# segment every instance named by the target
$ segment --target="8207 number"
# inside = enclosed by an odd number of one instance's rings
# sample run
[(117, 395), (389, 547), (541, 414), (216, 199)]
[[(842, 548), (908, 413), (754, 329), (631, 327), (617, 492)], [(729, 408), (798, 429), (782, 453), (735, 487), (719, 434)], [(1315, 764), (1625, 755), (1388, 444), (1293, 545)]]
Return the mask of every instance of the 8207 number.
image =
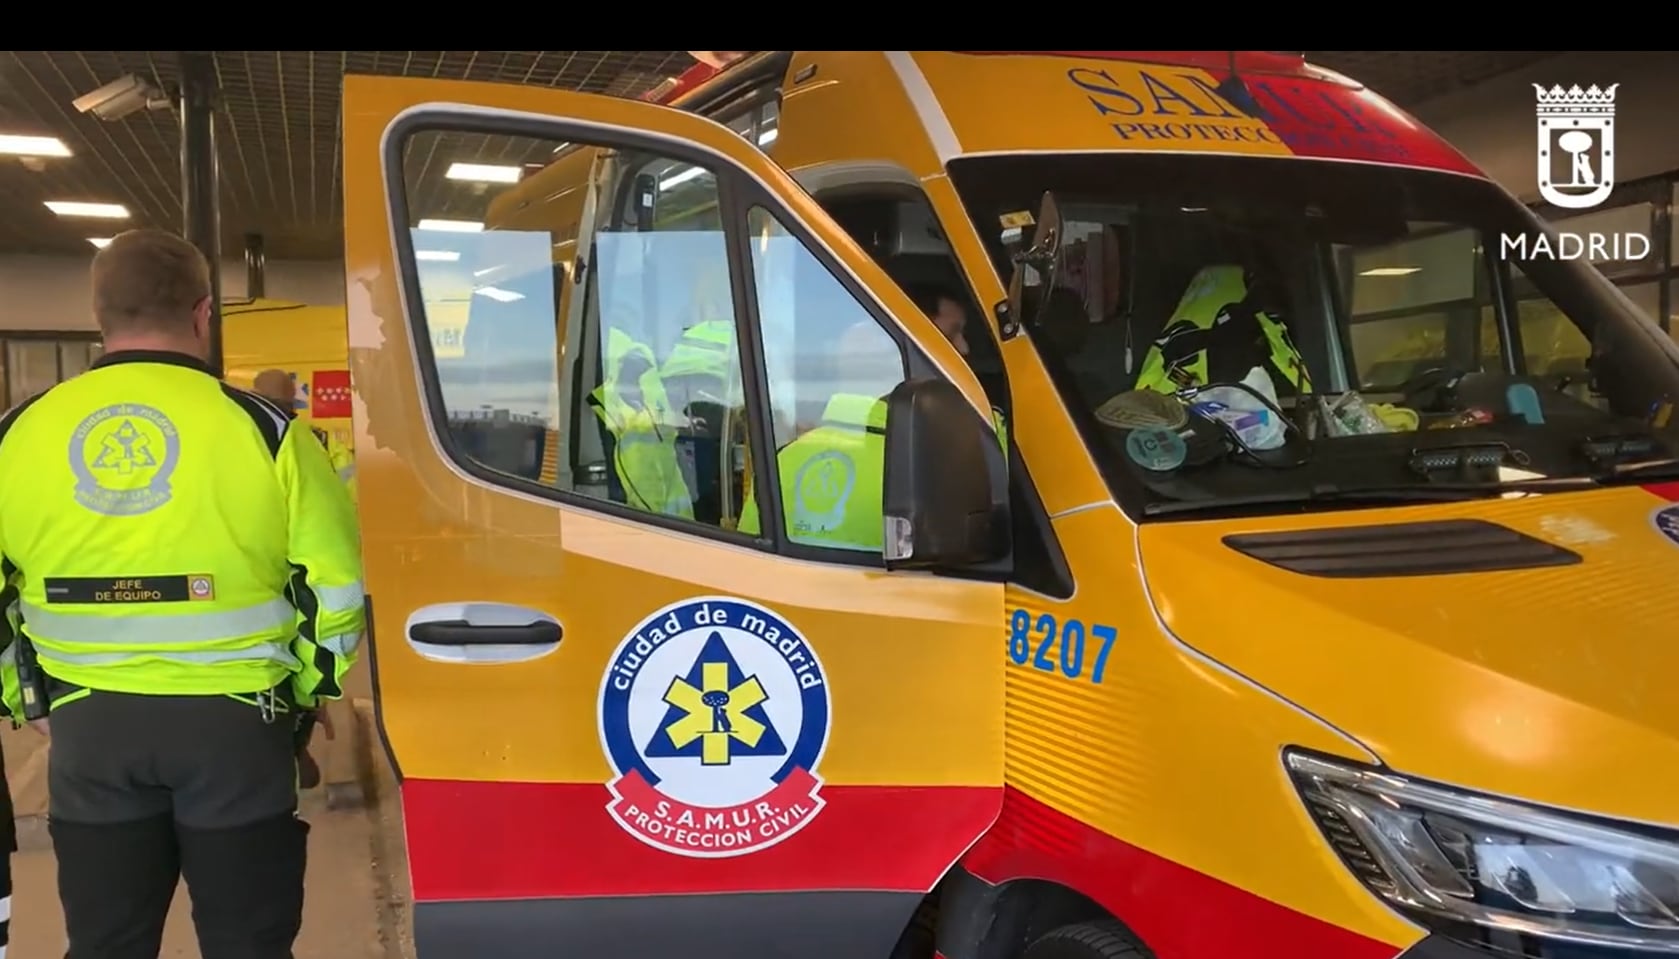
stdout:
[(1009, 653), (1013, 662), (1050, 673), (1059, 673), (1069, 679), (1077, 680), (1085, 676), (1087, 664), (1089, 681), (1095, 685), (1103, 682), (1108, 659), (1118, 631), (1110, 625), (1088, 624), (1074, 618), (1061, 622), (1046, 612), (1035, 617), (1026, 609), (1016, 609), (1011, 613)]

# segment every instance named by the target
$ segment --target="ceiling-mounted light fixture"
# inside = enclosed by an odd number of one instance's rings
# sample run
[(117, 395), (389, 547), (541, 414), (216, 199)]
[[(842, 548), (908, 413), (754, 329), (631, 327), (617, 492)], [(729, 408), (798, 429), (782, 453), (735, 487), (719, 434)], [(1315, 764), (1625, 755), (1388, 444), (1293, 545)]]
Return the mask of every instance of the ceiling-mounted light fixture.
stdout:
[(96, 218), (103, 219), (128, 219), (131, 213), (124, 205), (113, 203), (77, 201), (45, 201), (44, 205), (53, 212), (62, 217)]
[(13, 134), (0, 134), (0, 154), (28, 157), (68, 157), (72, 155), (70, 149), (59, 137)]
[(429, 230), (443, 232), (474, 233), (483, 231), (484, 226), (483, 222), (453, 219), (430, 218), (420, 220), (415, 228), (421, 230)]

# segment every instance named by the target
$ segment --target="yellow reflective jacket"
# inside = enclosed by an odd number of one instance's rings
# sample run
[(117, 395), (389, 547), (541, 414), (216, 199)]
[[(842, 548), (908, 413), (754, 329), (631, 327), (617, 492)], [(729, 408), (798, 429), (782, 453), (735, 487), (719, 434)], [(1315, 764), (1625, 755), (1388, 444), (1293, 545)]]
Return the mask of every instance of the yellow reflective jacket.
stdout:
[[(887, 404), (882, 398), (838, 393), (829, 400), (819, 425), (786, 445), (776, 458), (788, 539), (806, 545), (880, 551), (884, 539), (882, 490)], [(747, 497), (737, 529), (755, 535), (761, 531), (756, 501)]]
[[(1241, 309), (1249, 293), (1243, 268), (1232, 265), (1204, 267), (1191, 282), (1170, 319), (1145, 356), (1134, 388), (1173, 394), (1183, 388), (1209, 385), (1210, 352), (1222, 349), (1240, 351), (1243, 355), (1236, 359), (1241, 372), (1229, 374), (1238, 380), (1250, 369), (1249, 360), (1267, 365), (1281, 387), (1285, 383), (1299, 394), (1311, 393), (1312, 387), (1302, 357), (1292, 343), (1285, 324), (1262, 311), (1253, 311), (1259, 342), (1250, 343), (1243, 340), (1220, 341), (1215, 331), (1231, 319), (1231, 311)], [(1212, 357), (1212, 364), (1224, 365), (1225, 356)]]
[[(28, 400), (0, 418), (0, 550), (7, 576), (6, 615), (34, 648), (42, 671), (63, 682), (96, 690), (159, 695), (250, 694), (290, 682), (299, 705), (339, 696), (365, 626), (361, 562), (354, 509), (320, 442), (270, 401), (218, 381), (200, 361), (180, 354), (136, 351), (106, 354), (91, 370)], [(16, 676), (0, 684), (10, 697)]]
[[(650, 349), (615, 327), (609, 328), (604, 360), (603, 382), (590, 394), (589, 404), (614, 438), (614, 463), (629, 506), (648, 512), (693, 519), (692, 497), (680, 468), (675, 445), (677, 425)], [(628, 376), (632, 364), (640, 367), (639, 372)]]
[(696, 376), (716, 379), (720, 383), (727, 383), (736, 367), (734, 321), (711, 320), (700, 323), (683, 331), (660, 369), (660, 376), (667, 381), (681, 377)]
[(297, 418), (319, 441), (328, 454), (329, 461), (338, 477), (345, 485), (353, 501), (356, 497), (355, 461), (352, 450), (345, 444), (340, 442), (332, 431), (316, 426), (304, 416), (298, 414)]

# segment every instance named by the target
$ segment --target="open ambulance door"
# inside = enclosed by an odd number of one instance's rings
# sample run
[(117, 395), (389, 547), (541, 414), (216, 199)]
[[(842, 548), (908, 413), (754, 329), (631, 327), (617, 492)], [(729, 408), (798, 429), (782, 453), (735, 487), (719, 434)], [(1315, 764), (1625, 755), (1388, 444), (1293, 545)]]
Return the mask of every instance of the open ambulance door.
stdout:
[[(849, 497), (879, 498), (879, 468), (838, 453), (778, 460), (775, 451), (846, 411), (845, 396), (883, 397), (906, 377), (945, 377), (983, 414), (981, 387), (935, 327), (772, 161), (723, 125), (649, 103), (521, 86), (349, 76), (344, 95), (346, 257), (364, 542), (380, 727), (401, 779), (419, 959), (573, 955), (706, 958), (886, 956), (921, 899), (995, 819), (1003, 794), (1003, 585), (999, 581), (885, 570), (878, 547), (846, 542)], [(451, 165), (545, 163), (566, 143), (612, 150), (612, 175), (598, 178), (581, 242), (563, 227), (482, 228), (483, 208), (501, 186), (451, 179)], [(475, 280), (466, 317), (440, 337), (427, 310), (426, 265), (464, 263)], [(555, 247), (573, 250), (557, 271), (547, 259)]]

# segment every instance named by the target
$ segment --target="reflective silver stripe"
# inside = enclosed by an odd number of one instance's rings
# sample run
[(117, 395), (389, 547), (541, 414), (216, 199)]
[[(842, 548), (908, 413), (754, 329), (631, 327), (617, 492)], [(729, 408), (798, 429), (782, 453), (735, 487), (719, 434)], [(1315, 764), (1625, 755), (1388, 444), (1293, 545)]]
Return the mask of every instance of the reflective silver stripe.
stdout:
[(95, 666), (122, 663), (144, 658), (199, 665), (208, 665), (243, 662), (272, 662), (293, 670), (301, 668), (301, 663), (285, 646), (275, 643), (263, 643), (241, 649), (231, 650), (220, 649), (199, 651), (71, 653), (44, 649), (37, 650), (41, 659), (75, 666)]
[(225, 640), (281, 628), (289, 630), (295, 622), (296, 611), (286, 600), (276, 599), (245, 609), (168, 615), (110, 617), (56, 612), (25, 602), (21, 606), (25, 630), (38, 638), (77, 643), (175, 645)]
[(320, 606), (331, 612), (341, 612), (359, 609), (364, 605), (365, 595), (362, 584), (359, 582), (341, 586), (309, 586), (310, 590), (314, 593)]
[(356, 474), (355, 465), (351, 464), (340, 468), (337, 472), (339, 479), (346, 482)]
[(354, 653), (358, 647), (362, 637), (362, 633), (358, 631), (353, 633), (330, 636), (318, 641), (317, 645), (338, 656), (348, 656)]

